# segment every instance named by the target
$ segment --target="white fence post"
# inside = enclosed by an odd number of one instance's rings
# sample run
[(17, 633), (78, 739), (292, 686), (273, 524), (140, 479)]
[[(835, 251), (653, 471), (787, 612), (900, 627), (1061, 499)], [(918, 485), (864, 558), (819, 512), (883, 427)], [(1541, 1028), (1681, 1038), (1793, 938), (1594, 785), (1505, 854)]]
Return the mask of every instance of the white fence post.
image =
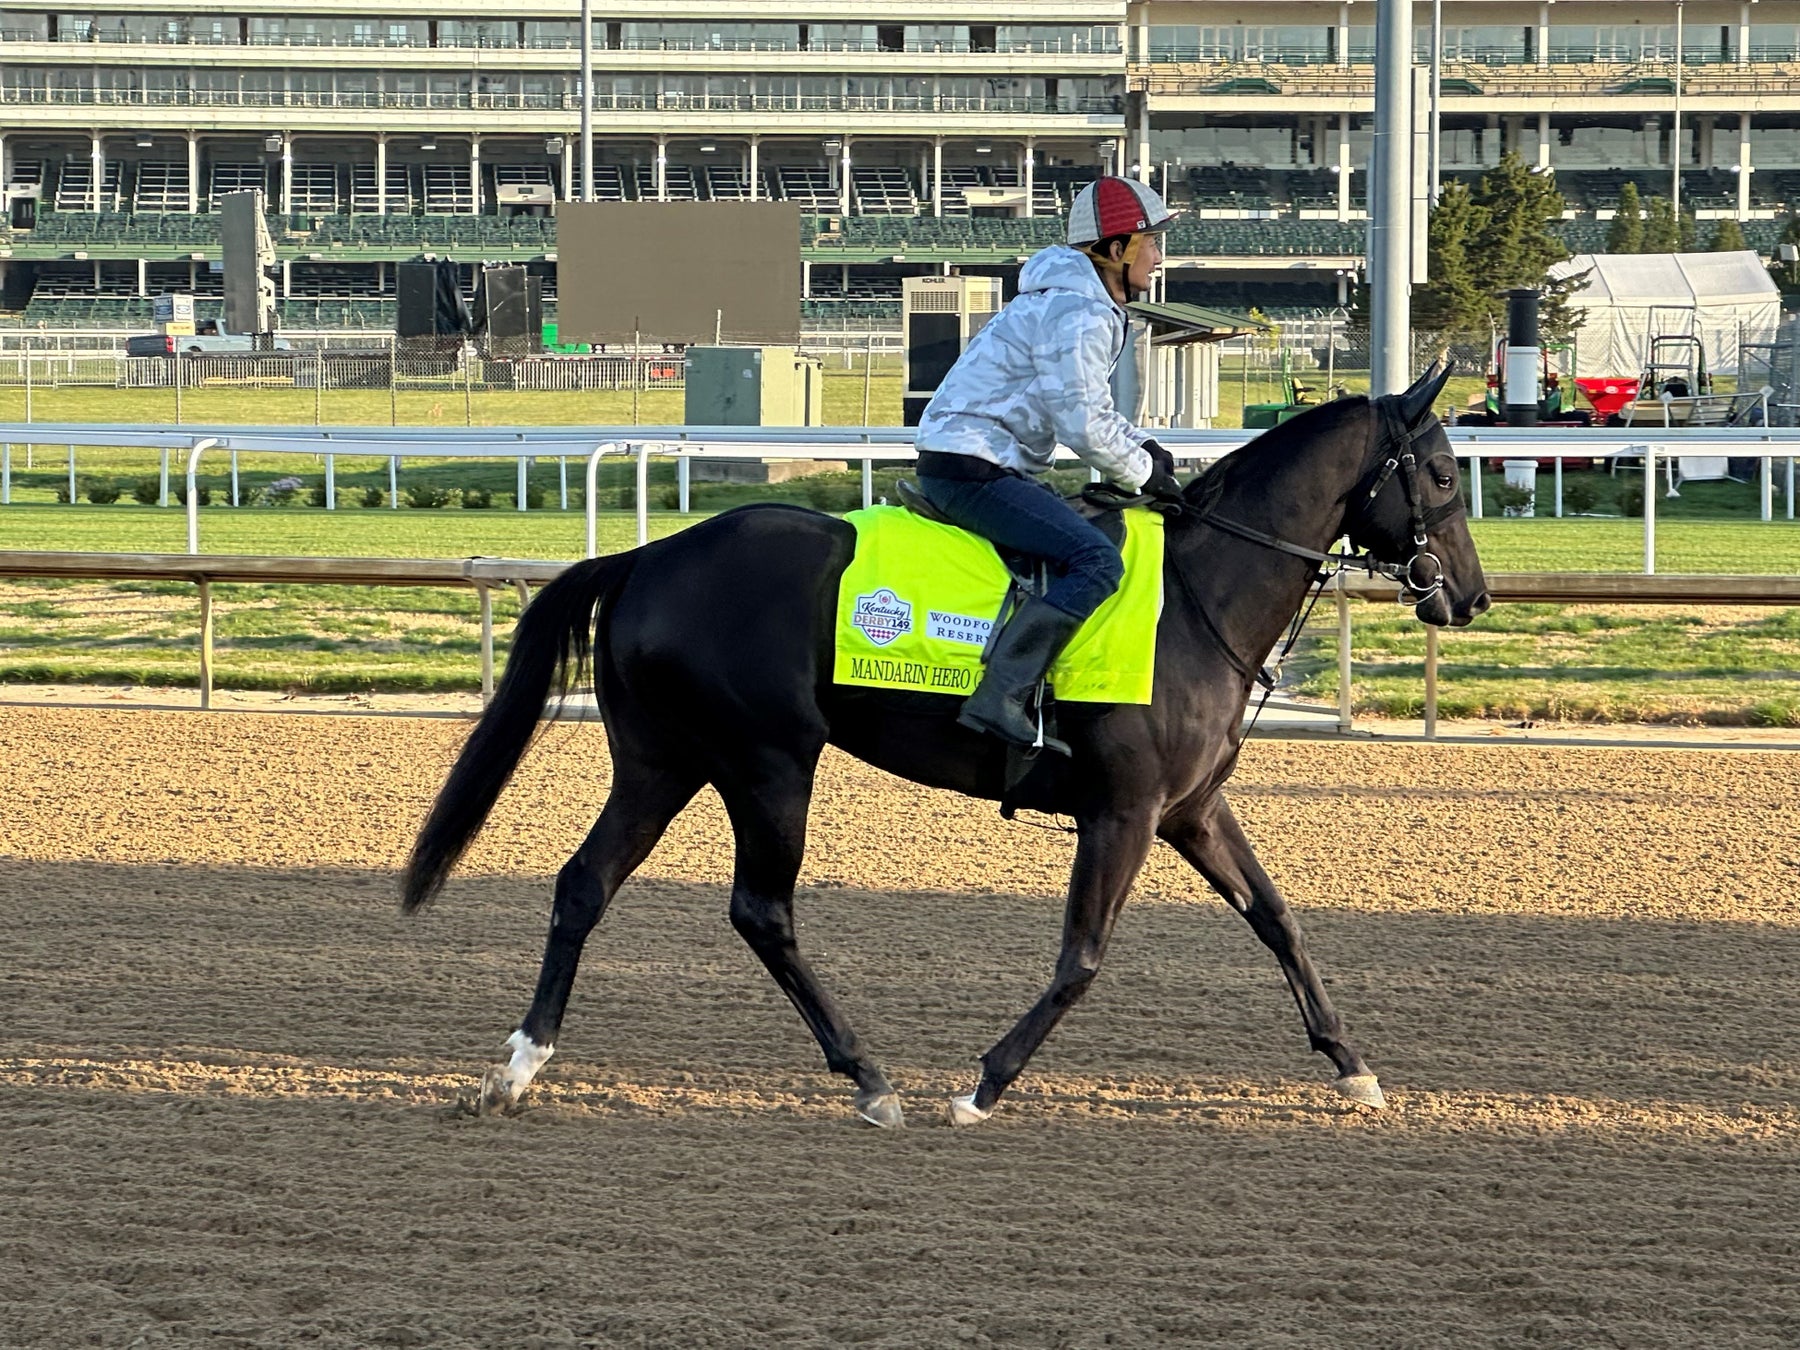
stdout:
[(647, 544), (649, 535), (648, 512), (648, 459), (651, 448), (650, 443), (643, 443), (637, 447), (636, 486), (637, 542), (640, 547)]
[(187, 496), (187, 551), (191, 554), (199, 554), (198, 504), (197, 470), (202, 452), (219, 444), (217, 438), (208, 437), (195, 441), (189, 453), (186, 468)]
[(1655, 502), (1656, 498), (1655, 467), (1656, 453), (1654, 444), (1645, 444), (1644, 449), (1644, 463), (1645, 481), (1643, 506), (1644, 518), (1644, 574), (1655, 573)]

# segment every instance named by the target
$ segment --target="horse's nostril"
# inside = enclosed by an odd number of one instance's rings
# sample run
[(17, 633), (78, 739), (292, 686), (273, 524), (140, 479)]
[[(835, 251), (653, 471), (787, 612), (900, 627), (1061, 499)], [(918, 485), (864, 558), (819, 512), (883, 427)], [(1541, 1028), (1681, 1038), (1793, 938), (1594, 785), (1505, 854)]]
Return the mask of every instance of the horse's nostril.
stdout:
[(1491, 607), (1492, 601), (1489, 592), (1484, 589), (1469, 605), (1469, 612), (1472, 617), (1478, 616), (1484, 613)]

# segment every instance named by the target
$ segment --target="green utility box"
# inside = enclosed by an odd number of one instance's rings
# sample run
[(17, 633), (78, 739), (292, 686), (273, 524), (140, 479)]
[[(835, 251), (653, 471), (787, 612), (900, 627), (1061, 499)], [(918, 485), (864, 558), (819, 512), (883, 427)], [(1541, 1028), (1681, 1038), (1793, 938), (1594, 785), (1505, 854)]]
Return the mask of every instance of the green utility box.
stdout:
[(691, 426), (824, 426), (822, 362), (791, 347), (690, 346), (686, 349), (685, 422)]

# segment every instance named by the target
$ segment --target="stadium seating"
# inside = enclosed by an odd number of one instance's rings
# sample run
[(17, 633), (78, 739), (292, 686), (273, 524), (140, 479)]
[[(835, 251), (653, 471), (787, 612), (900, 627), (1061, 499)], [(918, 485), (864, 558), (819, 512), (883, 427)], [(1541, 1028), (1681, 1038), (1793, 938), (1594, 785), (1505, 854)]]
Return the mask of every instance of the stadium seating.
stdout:
[[(665, 165), (665, 199), (669, 201), (696, 201), (701, 199), (697, 174), (693, 166), (668, 161)], [(640, 163), (635, 168), (637, 199), (644, 201), (658, 201), (655, 179), (655, 168), (653, 163)]]
[(776, 167), (776, 182), (780, 199), (797, 202), (803, 212), (835, 212), (841, 204), (838, 191), (831, 184), (827, 170), (786, 165)]
[[(93, 176), (91, 160), (76, 159), (63, 162), (55, 190), (54, 203), (57, 210), (76, 210), (93, 209)], [(119, 160), (104, 160), (98, 207), (103, 212), (118, 212), (123, 205), (120, 193), (122, 166)]]
[(428, 214), (461, 215), (473, 215), (475, 210), (474, 184), (469, 165), (465, 163), (443, 163), (429, 162), (423, 165), (424, 175), (423, 209)]
[(330, 163), (296, 163), (292, 167), (292, 196), (284, 206), (290, 214), (336, 213), (341, 210), (338, 165)]
[(131, 192), (132, 209), (136, 212), (187, 212), (189, 205), (189, 188), (186, 163), (143, 161), (136, 164), (135, 183)]
[[(385, 204), (387, 213), (406, 215), (414, 211), (417, 199), (409, 166), (390, 162), (386, 167)], [(351, 185), (350, 206), (351, 212), (373, 214), (379, 210), (376, 173), (377, 167), (372, 163), (358, 163), (351, 166)]]
[(267, 196), (268, 183), (266, 165), (259, 163), (213, 163), (208, 171), (207, 209), (215, 212), (220, 209), (222, 196), (230, 192), (249, 190), (263, 190)]
[(854, 167), (852, 171), (853, 209), (864, 215), (909, 216), (918, 213), (919, 203), (911, 179), (906, 170), (898, 166)]

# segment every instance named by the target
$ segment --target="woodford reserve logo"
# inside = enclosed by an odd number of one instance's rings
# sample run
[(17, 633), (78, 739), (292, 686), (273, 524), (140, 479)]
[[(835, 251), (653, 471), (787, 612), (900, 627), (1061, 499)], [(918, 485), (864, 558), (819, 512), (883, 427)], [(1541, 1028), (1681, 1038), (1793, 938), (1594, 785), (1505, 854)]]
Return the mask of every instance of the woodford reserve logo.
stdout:
[(912, 605), (900, 599), (889, 589), (881, 588), (872, 593), (856, 596), (851, 620), (852, 625), (863, 632), (868, 639), (877, 646), (886, 646), (897, 638), (912, 631)]

